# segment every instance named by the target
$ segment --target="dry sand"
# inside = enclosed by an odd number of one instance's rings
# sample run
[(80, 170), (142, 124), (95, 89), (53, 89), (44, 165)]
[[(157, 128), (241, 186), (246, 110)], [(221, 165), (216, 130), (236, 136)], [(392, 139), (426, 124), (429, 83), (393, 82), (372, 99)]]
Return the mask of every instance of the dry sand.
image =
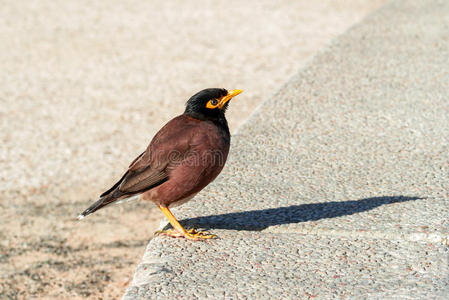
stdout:
[(244, 120), (259, 103), (268, 97), (310, 57), (332, 39), (386, 0), (266, 1), (55, 1), (7, 1), (0, 6), (0, 184), (1, 194), (0, 271), (0, 298), (92, 298), (115, 299), (120, 297), (133, 274), (134, 269), (162, 216), (150, 203), (137, 203), (107, 208), (78, 223), (74, 218), (118, 178), (133, 158), (142, 151), (155, 133), (167, 120), (183, 111), (184, 102), (194, 93), (206, 87), (240, 88), (246, 91), (232, 103), (228, 114), (231, 130)]

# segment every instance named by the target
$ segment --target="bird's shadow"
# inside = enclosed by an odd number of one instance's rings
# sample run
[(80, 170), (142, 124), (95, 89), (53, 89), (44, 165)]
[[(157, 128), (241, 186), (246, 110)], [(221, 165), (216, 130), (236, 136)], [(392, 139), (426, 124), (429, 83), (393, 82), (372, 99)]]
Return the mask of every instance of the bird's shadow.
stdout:
[(182, 225), (188, 227), (200, 227), (206, 229), (217, 229), (238, 230), (259, 231), (271, 226), (296, 223), (331, 218), (355, 214), (371, 210), (380, 206), (385, 205), (423, 199), (419, 197), (397, 196), (383, 196), (381, 197), (374, 197), (355, 200), (326, 202), (296, 205), (282, 207), (223, 214), (206, 216), (187, 219), (181, 221)]

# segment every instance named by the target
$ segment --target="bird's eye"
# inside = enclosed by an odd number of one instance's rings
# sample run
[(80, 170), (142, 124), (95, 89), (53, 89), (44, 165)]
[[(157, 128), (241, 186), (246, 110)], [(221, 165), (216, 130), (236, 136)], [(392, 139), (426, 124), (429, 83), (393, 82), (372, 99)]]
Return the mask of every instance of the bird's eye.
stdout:
[(218, 99), (212, 99), (208, 101), (206, 105), (206, 108), (212, 109), (216, 109), (218, 107), (219, 101)]
[(207, 108), (211, 109), (215, 109), (217, 108), (219, 103), (218, 99), (209, 99), (211, 100), (207, 101), (206, 106)]

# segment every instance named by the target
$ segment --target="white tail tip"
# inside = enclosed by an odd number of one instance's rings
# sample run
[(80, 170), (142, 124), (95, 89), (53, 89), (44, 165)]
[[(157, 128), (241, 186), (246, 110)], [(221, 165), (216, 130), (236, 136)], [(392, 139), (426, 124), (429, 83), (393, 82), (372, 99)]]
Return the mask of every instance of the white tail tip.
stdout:
[(81, 220), (86, 217), (84, 215), (80, 215), (76, 218), (79, 220)]

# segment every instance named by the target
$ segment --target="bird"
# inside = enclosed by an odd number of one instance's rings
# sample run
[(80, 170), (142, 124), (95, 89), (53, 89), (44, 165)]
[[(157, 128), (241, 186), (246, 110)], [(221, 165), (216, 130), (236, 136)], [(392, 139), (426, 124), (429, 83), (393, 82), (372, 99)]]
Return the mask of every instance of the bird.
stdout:
[(185, 203), (190, 200), (216, 178), (222, 170), (228, 157), (231, 136), (225, 114), (231, 99), (243, 92), (242, 90), (228, 90), (221, 88), (208, 88), (198, 92), (188, 99), (184, 113), (172, 119), (157, 132), (144, 152), (139, 155), (133, 160), (124, 174), (113, 186), (100, 195), (99, 199), (78, 216), (79, 220), (112, 203), (122, 201), (128, 198), (138, 196), (143, 200), (153, 202), (164, 214), (174, 229), (161, 230), (156, 234), (193, 240), (200, 240), (216, 238), (216, 235), (194, 229), (185, 230), (169, 209)]

